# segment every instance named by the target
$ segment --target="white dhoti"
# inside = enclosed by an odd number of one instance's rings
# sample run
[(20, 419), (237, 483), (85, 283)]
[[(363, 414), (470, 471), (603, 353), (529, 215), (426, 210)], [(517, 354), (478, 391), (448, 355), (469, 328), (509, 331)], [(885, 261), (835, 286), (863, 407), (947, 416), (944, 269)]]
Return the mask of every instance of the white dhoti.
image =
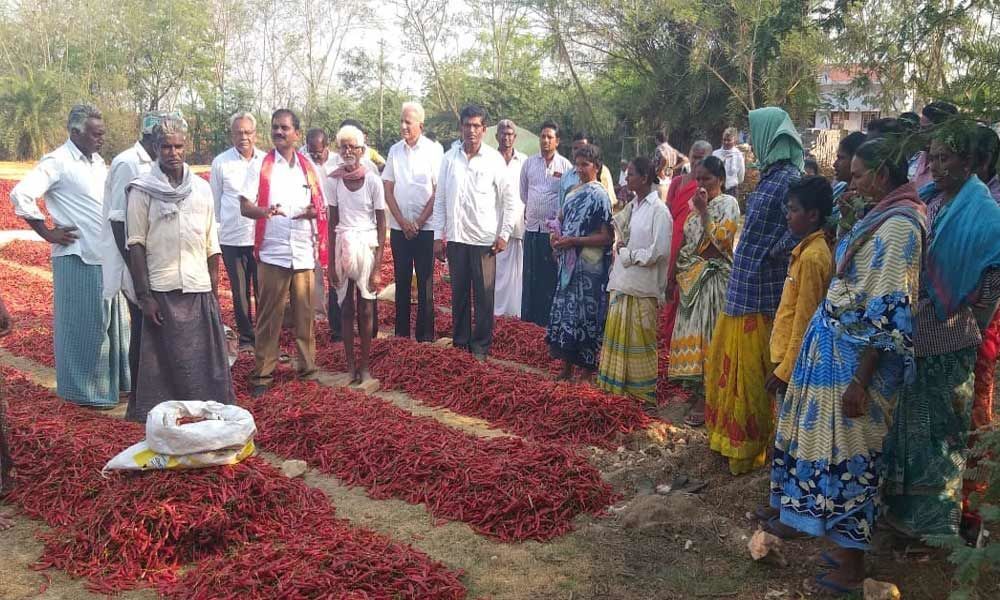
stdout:
[(348, 229), (342, 230), (338, 228), (336, 235), (336, 242), (334, 267), (338, 282), (337, 295), (338, 303), (342, 306), (347, 294), (348, 285), (350, 281), (354, 281), (363, 299), (372, 300), (376, 299), (376, 293), (368, 289), (368, 284), (373, 268), (375, 268), (374, 253), (378, 246), (377, 230), (373, 228), (368, 230)]
[(505, 250), (497, 255), (496, 262), (495, 291), (494, 312), (495, 316), (507, 316), (520, 317), (521, 312), (523, 263), (524, 249), (522, 240), (511, 237)]

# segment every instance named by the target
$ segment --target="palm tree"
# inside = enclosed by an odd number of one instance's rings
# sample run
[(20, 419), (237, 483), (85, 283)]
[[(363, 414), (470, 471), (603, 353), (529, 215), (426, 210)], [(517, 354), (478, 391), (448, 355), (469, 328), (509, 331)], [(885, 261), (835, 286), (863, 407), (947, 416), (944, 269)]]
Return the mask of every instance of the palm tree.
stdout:
[(35, 73), (29, 70), (21, 76), (8, 76), (0, 80), (0, 115), (2, 117), (2, 134), (8, 148), (12, 150), (18, 160), (30, 160), (39, 158), (47, 150), (48, 142), (61, 125), (62, 91), (51, 74), (45, 72)]

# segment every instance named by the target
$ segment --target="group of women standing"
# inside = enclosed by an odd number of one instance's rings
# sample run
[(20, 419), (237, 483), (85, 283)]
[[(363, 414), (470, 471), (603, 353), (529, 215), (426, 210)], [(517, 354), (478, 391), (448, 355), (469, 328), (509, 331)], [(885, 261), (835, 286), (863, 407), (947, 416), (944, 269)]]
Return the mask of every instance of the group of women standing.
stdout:
[(858, 590), (865, 575), (864, 560), (881, 510), (887, 512), (885, 521), (901, 535), (957, 534), (962, 510), (962, 481), (970, 429), (990, 419), (989, 401), (974, 397), (977, 374), (995, 368), (996, 352), (985, 362), (982, 351), (994, 341), (1000, 290), (1000, 186), (995, 173), (1000, 143), (994, 130), (962, 120), (923, 123), (924, 155), (932, 180), (919, 189), (909, 178), (905, 145), (896, 134), (849, 135), (839, 147), (833, 196), (839, 203), (827, 236), (833, 247), (832, 281), (808, 322), (784, 393), (772, 398), (765, 383), (775, 370), (769, 351), (771, 328), (789, 272), (789, 253), (798, 242), (786, 226), (788, 192), (803, 170), (803, 144), (786, 112), (772, 107), (749, 112), (750, 136), (761, 180), (746, 200), (746, 213), (735, 249), (740, 210), (736, 199), (722, 192), (726, 171), (707, 144), (695, 143), (689, 154), (691, 172), (671, 180), (665, 203), (658, 200), (653, 162), (639, 158), (628, 165), (627, 184), (637, 198), (612, 219), (600, 186), (591, 186), (594, 154), (577, 155), (582, 185), (563, 205), (563, 237), (552, 242), (560, 257), (560, 281), (549, 337), (555, 351), (570, 337), (565, 322), (575, 322), (577, 340), (588, 340), (565, 357), (592, 370), (600, 357), (599, 387), (655, 403), (658, 300), (667, 302), (659, 335), (670, 337), (669, 378), (688, 384), (697, 398), (687, 423), (706, 426), (711, 448), (727, 458), (733, 475), (771, 464), (770, 504), (756, 512), (767, 530), (782, 536), (807, 535), (830, 538), (840, 550), (821, 556), (823, 571), (805, 584), (814, 591), (836, 595)]
[[(814, 590), (838, 594), (857, 590), (864, 577), (864, 553), (870, 546), (879, 512), (885, 510), (887, 524), (904, 537), (958, 533), (962, 509), (961, 492), (973, 400), (974, 366), (983, 331), (995, 311), (1000, 293), (1000, 205), (974, 171), (981, 160), (976, 139), (997, 134), (964, 121), (929, 129), (927, 159), (933, 180), (919, 190), (908, 178), (906, 159), (893, 135), (867, 140), (852, 152), (848, 198), (841, 202), (842, 213), (852, 212), (853, 225), (841, 231), (835, 254), (835, 274), (824, 300), (810, 322), (785, 397), (779, 406), (772, 461), (769, 531), (787, 536), (797, 532), (830, 538), (840, 549), (820, 558), (829, 571), (806, 582)], [(996, 151), (984, 160), (997, 161)]]

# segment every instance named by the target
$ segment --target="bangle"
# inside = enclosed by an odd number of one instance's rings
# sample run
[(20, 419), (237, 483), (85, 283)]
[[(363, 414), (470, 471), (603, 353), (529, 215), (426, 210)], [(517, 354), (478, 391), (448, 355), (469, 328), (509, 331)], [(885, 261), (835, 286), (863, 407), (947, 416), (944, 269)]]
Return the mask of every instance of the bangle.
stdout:
[(853, 375), (851, 379), (851, 382), (855, 383), (862, 387), (866, 387), (864, 383), (856, 376), (858, 375)]

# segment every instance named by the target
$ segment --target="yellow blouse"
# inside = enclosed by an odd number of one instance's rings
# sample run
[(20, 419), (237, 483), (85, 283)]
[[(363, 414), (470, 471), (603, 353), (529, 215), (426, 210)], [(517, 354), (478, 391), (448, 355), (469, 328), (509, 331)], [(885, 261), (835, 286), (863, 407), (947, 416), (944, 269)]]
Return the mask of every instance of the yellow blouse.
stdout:
[(833, 273), (832, 254), (821, 230), (809, 235), (792, 250), (791, 259), (780, 302), (773, 325), (770, 341), (771, 361), (778, 365), (774, 372), (776, 376), (788, 384), (790, 380), (805, 332), (814, 313), (824, 298)]

